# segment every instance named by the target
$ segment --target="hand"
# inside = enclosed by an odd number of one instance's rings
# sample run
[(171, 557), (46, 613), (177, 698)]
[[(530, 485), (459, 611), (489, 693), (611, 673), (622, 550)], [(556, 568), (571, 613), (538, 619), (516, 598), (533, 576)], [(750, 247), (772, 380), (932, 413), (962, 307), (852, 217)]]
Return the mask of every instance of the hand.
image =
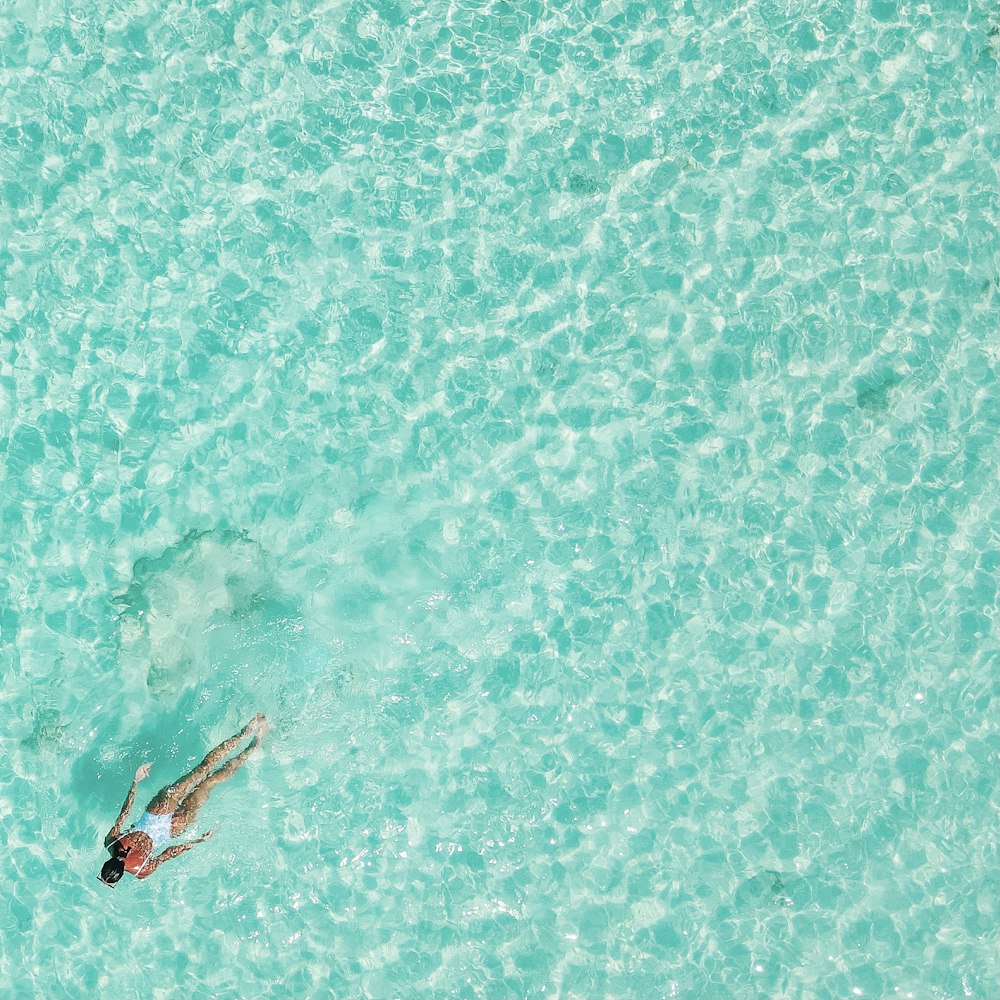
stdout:
[(151, 764), (147, 763), (138, 768), (135, 774), (135, 782), (137, 783), (147, 777), (151, 768)]

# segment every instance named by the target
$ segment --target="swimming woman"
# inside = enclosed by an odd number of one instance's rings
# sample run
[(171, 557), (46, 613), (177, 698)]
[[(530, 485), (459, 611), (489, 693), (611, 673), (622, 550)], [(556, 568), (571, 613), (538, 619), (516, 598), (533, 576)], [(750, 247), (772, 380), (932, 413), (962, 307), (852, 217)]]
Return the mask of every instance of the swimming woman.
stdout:
[[(107, 886), (114, 886), (126, 870), (139, 878), (146, 878), (164, 862), (176, 857), (212, 836), (212, 830), (196, 839), (172, 846), (166, 846), (170, 840), (180, 835), (193, 821), (214, 787), (235, 774), (261, 742), (268, 728), (264, 714), (257, 714), (241, 731), (210, 751), (196, 768), (176, 782), (161, 789), (148, 804), (140, 820), (122, 834), (122, 828), (133, 806), (138, 784), (149, 774), (150, 764), (145, 764), (137, 769), (133, 783), (115, 823), (105, 838), (104, 844), (112, 856), (103, 866), (99, 877)], [(246, 748), (222, 765), (226, 757), (244, 740), (252, 736), (252, 740)]]

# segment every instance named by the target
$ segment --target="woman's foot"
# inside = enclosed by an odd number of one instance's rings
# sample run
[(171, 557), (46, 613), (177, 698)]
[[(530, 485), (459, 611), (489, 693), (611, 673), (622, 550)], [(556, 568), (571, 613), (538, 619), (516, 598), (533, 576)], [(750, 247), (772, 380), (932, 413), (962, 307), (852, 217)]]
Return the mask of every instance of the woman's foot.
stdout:
[(270, 728), (269, 723), (263, 713), (258, 713), (254, 718), (251, 723), (254, 727), (256, 734), (254, 744), (258, 746)]
[(268, 724), (266, 718), (263, 713), (257, 713), (243, 728), (234, 738), (240, 740), (255, 736), (257, 734), (263, 735), (268, 729)]

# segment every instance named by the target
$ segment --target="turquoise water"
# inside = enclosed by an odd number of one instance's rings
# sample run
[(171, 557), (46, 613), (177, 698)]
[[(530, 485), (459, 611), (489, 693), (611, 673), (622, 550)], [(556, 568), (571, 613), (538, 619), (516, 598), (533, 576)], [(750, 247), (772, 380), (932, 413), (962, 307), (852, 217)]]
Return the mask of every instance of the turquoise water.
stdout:
[[(998, 635), (1000, 408), (1000, 75), (996, 4), (610, 2), (93, 4), (0, 6), (0, 462), (2, 674), (0, 996), (18, 998), (684, 998), (997, 997), (1000, 905)], [(155, 759), (147, 797), (260, 709), (274, 721), (266, 752), (214, 795), (198, 821), (216, 837), (145, 881), (100, 886), (101, 843), (139, 762)]]

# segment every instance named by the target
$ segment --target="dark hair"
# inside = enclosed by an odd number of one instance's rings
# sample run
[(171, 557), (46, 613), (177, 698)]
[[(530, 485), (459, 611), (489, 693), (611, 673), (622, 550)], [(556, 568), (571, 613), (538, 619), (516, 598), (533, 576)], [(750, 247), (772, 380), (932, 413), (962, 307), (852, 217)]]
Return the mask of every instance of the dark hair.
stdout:
[(113, 886), (119, 881), (123, 874), (124, 870), (124, 857), (116, 856), (107, 860), (103, 866), (99, 877), (107, 886)]

